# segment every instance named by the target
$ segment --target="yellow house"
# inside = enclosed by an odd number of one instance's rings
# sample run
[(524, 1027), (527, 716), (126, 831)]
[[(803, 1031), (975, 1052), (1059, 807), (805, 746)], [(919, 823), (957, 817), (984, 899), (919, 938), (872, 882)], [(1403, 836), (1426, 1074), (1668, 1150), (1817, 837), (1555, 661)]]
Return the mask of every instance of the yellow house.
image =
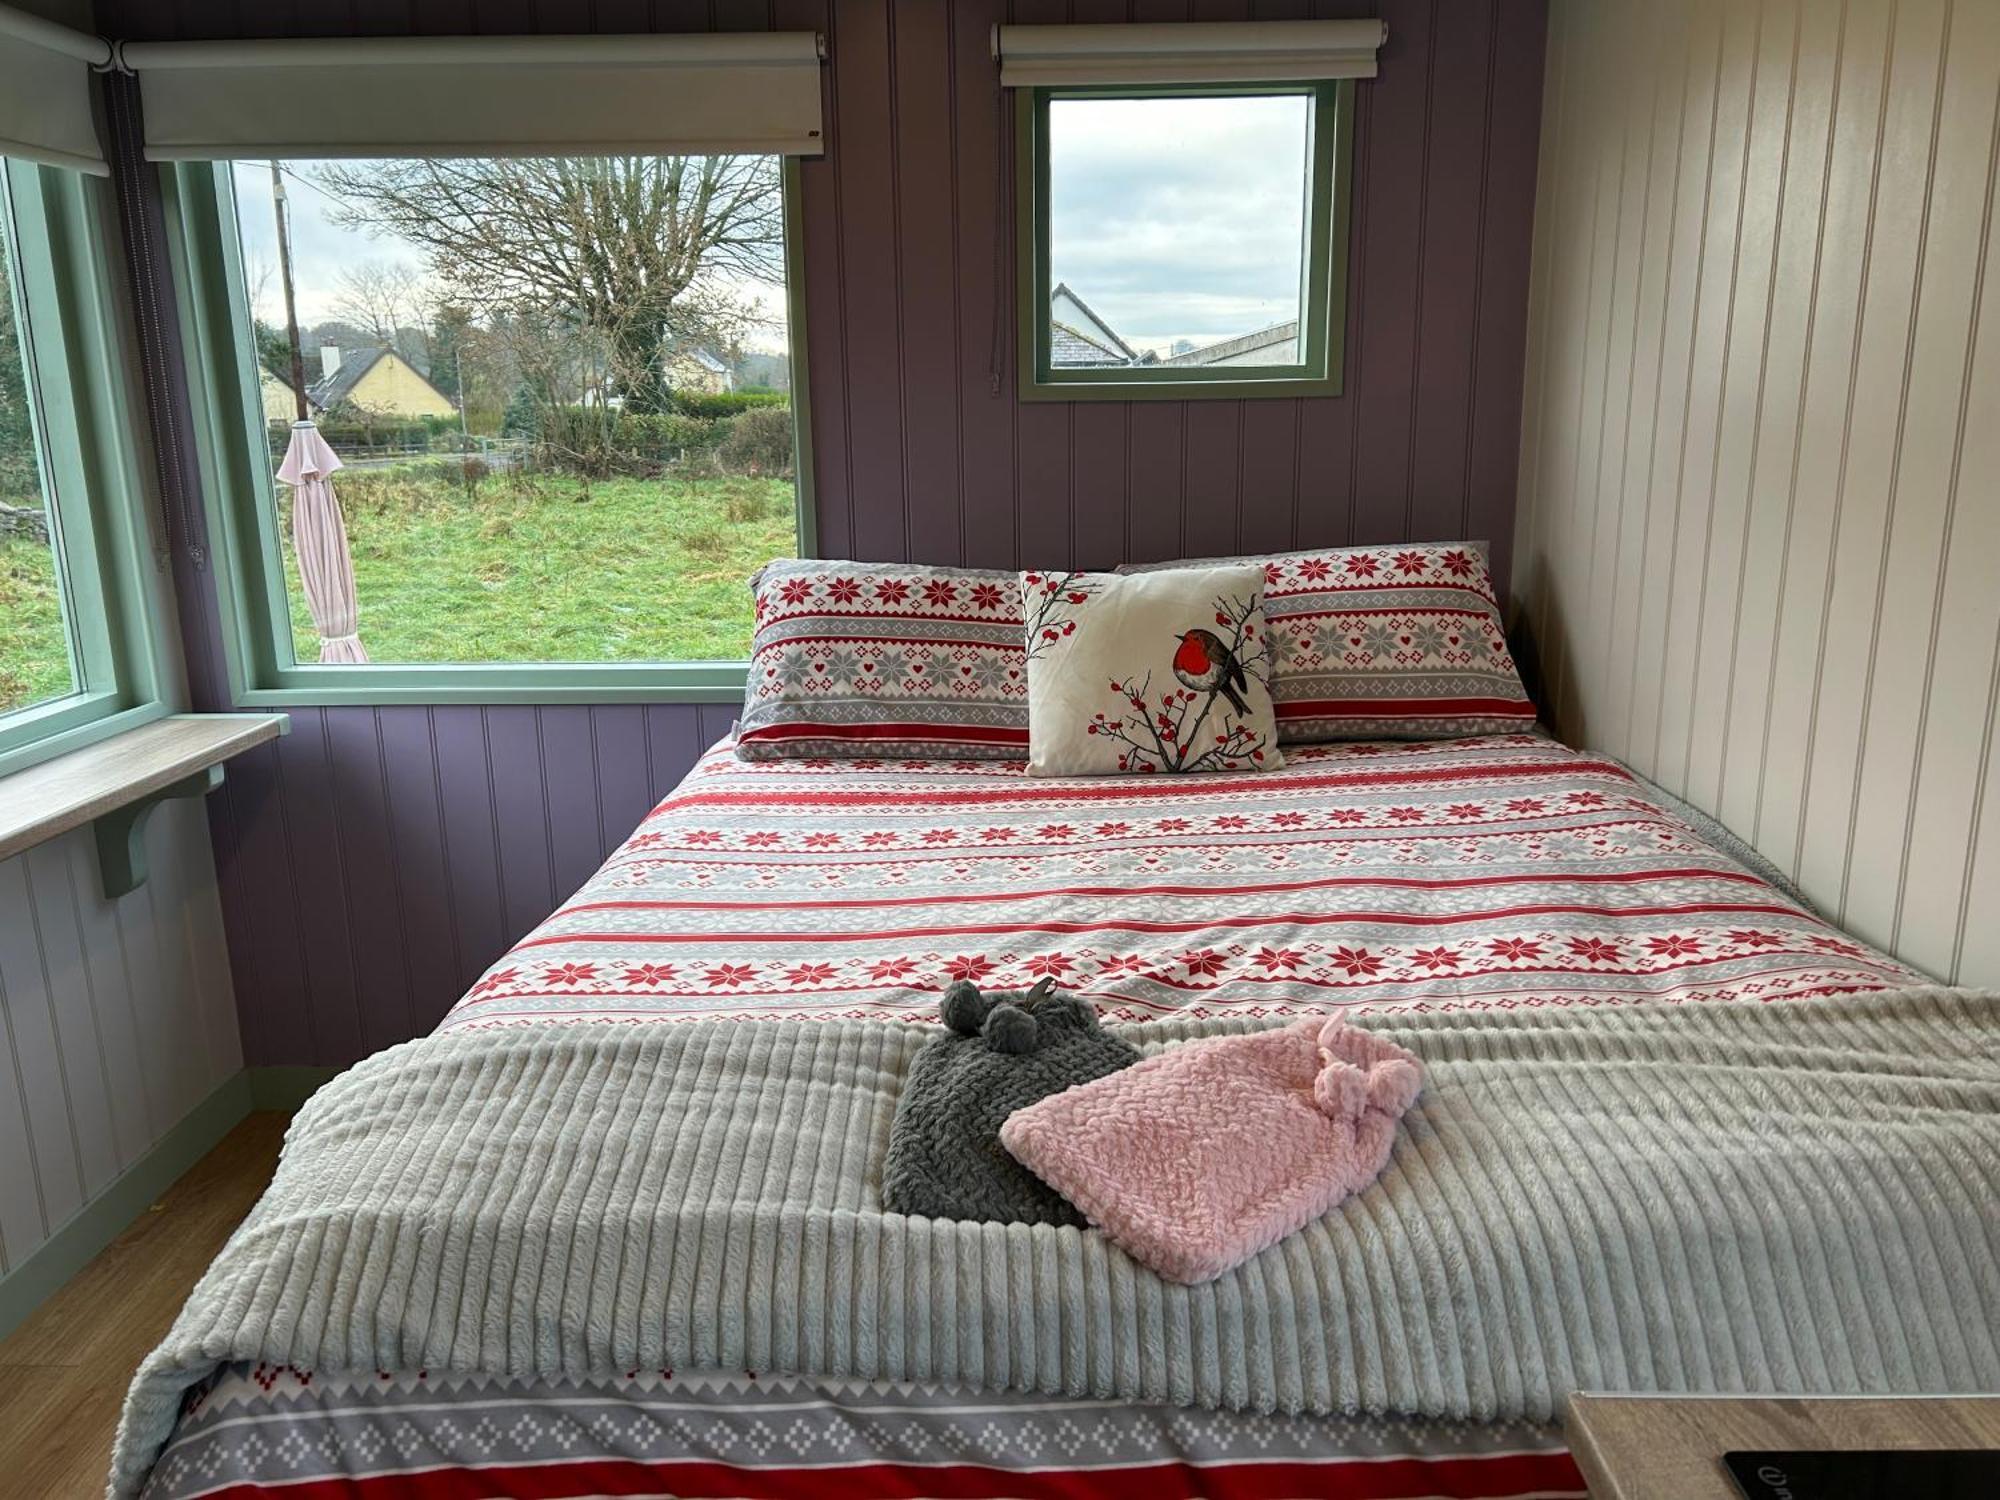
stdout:
[(383, 348), (345, 351), (329, 346), (321, 348), (322, 378), (307, 391), (310, 402), (316, 410), (330, 410), (346, 403), (379, 418), (452, 417), (457, 407), (422, 374), (394, 350)]
[(721, 394), (734, 390), (734, 377), (730, 365), (710, 349), (699, 346), (683, 346), (669, 350), (666, 362), (667, 380), (674, 389), (709, 394)]
[(269, 371), (259, 368), (261, 402), (266, 422), (291, 422), (296, 416), (296, 404), (291, 386)]

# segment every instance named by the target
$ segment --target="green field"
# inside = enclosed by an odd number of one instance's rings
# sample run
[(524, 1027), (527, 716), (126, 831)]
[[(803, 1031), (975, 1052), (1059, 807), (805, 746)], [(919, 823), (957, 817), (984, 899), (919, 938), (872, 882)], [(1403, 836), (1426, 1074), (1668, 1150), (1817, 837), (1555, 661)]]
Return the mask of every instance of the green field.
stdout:
[[(742, 476), (611, 479), (587, 485), (567, 475), (491, 476), (469, 489), (433, 463), (409, 468), (345, 472), (335, 482), (347, 519), (361, 609), (360, 636), (374, 662), (604, 661), (738, 659), (746, 655), (752, 620), (747, 578), (764, 561), (796, 551), (793, 487), (789, 480)], [(0, 709), (68, 689), (67, 669), (47, 547), (0, 541)], [(299, 660), (317, 661), (319, 645), (299, 588), (287, 534), (286, 565)]]
[(0, 713), (69, 692), (72, 686), (66, 638), (61, 616), (52, 551), (46, 543), (22, 538), (0, 538)]
[[(388, 470), (344, 473), (335, 481), (346, 514), (361, 609), (360, 638), (376, 662), (635, 661), (739, 659), (747, 654), (752, 620), (747, 578), (762, 562), (796, 550), (793, 489), (789, 481), (744, 476), (605, 480), (589, 486), (564, 476), (489, 477), (474, 489), (426, 474)], [(299, 587), (287, 533), (285, 560), (299, 660), (316, 661), (320, 647)]]

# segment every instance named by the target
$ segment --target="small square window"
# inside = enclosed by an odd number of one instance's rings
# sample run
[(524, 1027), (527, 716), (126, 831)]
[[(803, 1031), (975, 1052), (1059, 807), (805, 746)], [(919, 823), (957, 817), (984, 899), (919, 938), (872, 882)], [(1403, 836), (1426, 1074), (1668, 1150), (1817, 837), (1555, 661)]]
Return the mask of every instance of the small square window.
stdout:
[(1339, 393), (1350, 84), (1331, 83), (1170, 89), (1042, 88), (1021, 91), (1018, 146), (1021, 154), (1021, 388), (1028, 399), (1108, 399), (1326, 395)]

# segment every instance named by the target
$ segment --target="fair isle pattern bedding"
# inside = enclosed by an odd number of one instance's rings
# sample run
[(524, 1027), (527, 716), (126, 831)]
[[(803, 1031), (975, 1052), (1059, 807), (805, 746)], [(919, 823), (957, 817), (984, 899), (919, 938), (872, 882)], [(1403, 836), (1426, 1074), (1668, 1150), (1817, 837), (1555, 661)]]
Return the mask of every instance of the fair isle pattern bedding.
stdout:
[(746, 764), (719, 743), (574, 897), (498, 961), (446, 1017), (440, 1029), (559, 1020), (778, 1017), (934, 1020), (939, 990), (955, 977), (1002, 989), (1052, 977), (1117, 1019), (1287, 1016), (1351, 1007), (1441, 1009), (1814, 996), (1909, 986), (1922, 976), (1835, 929), (1748, 872), (1651, 799), (1619, 764), (1532, 734), (1445, 741), (1302, 746), (1275, 772), (1171, 777), (1029, 778), (1020, 762), (807, 760)]
[(887, 1495), (1240, 1500), (1309, 1494), (1373, 1500), (1407, 1497), (1583, 1497), (1585, 1488), (1557, 1429), (1526, 1423), (1475, 1425), (1369, 1417), (1265, 1416), (1113, 1401), (1064, 1401), (934, 1386), (715, 1373), (634, 1372), (619, 1381), (529, 1382), (406, 1374), (318, 1375), (286, 1366), (231, 1366), (194, 1393), (147, 1486), (144, 1500), (400, 1497), (651, 1495), (868, 1499)]
[(737, 734), (738, 754), (754, 760), (834, 755), (870, 757), (1023, 757), (1028, 743), (1028, 705), (1021, 594), (1016, 574), (918, 565), (781, 559), (768, 564), (751, 579), (755, 625), (744, 707)]
[(1476, 542), (1326, 549), (1259, 557), (1128, 565), (1121, 572), (1260, 561), (1265, 569), (1264, 611), (1275, 656), (1271, 685), (1282, 744), (1377, 738), (1411, 739), (1512, 732), (1532, 726), (1536, 716), (1508, 650), (1484, 547)]

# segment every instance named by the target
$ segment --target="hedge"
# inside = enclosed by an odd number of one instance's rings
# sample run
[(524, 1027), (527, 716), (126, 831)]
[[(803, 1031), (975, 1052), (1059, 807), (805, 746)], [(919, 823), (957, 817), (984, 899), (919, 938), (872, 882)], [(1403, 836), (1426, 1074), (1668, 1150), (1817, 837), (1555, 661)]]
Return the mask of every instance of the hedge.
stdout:
[(755, 408), (788, 405), (789, 399), (787, 393), (745, 391), (714, 393), (675, 390), (669, 394), (668, 405), (672, 411), (686, 416), (713, 419), (727, 418)]

